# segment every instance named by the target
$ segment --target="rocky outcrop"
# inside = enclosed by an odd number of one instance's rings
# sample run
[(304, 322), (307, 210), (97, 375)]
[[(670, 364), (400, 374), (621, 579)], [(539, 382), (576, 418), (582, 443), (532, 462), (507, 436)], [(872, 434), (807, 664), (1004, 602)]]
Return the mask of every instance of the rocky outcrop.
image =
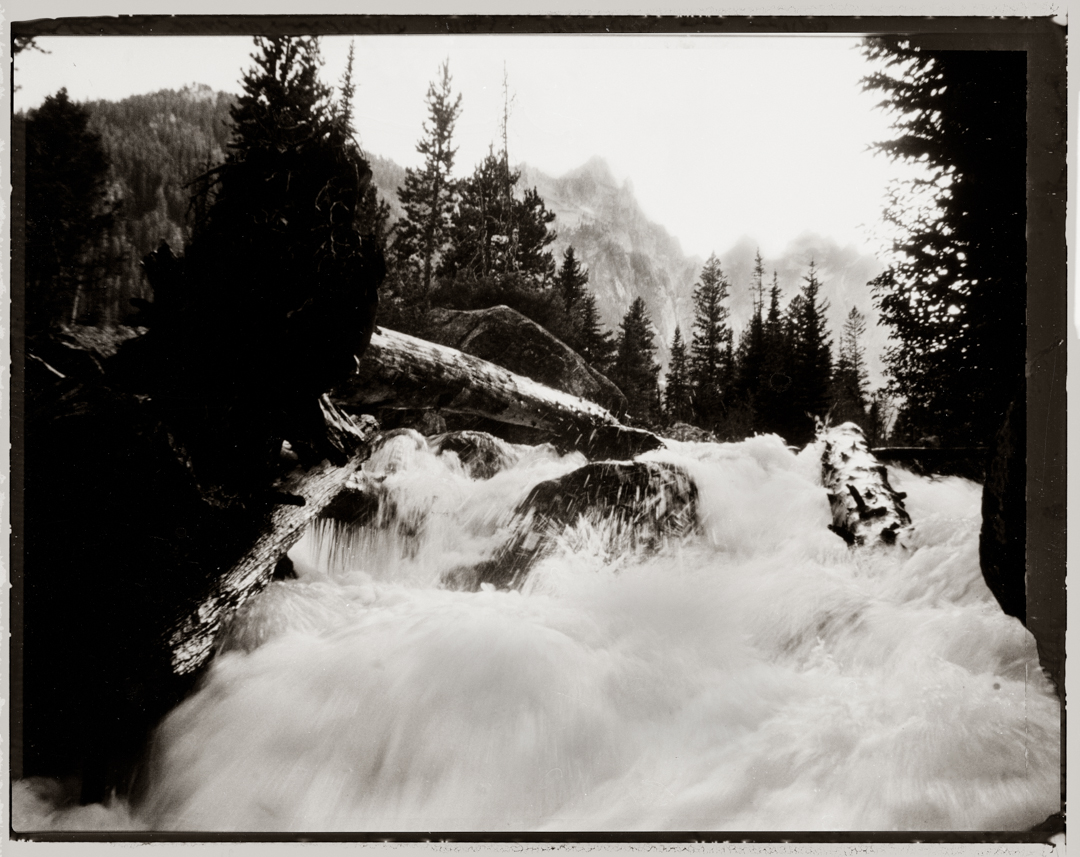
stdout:
[(428, 314), (428, 337), (433, 341), (483, 359), (547, 386), (596, 403), (615, 414), (625, 413), (627, 404), (625, 396), (612, 382), (591, 367), (575, 352), (542, 327), (516, 311), (504, 305), (481, 310), (467, 311), (436, 308)]
[(530, 569), (550, 548), (554, 539), (584, 516), (596, 524), (611, 525), (614, 532), (627, 539), (631, 549), (655, 550), (668, 538), (679, 538), (698, 527), (696, 485), (686, 471), (672, 464), (647, 461), (605, 461), (590, 463), (564, 476), (538, 484), (515, 510), (509, 528), (511, 536), (493, 557), (473, 567), (452, 569), (443, 579), (449, 587), (475, 590), (485, 583), (502, 588), (520, 587)]

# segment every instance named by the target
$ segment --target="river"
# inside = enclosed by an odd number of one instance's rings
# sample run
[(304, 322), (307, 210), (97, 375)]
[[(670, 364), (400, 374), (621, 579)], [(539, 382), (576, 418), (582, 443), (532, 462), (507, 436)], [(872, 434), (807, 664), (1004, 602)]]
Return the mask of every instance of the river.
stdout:
[(323, 525), (291, 551), (299, 578), (270, 584), (234, 621), (200, 690), (170, 714), (155, 736), (146, 796), (135, 808), (118, 799), (105, 806), (58, 809), (44, 781), (16, 782), (14, 819), (18, 828), (156, 829), (178, 831), (585, 831), (1000, 830), (1029, 828), (1059, 809), (1059, 706), (1026, 628), (1001, 611), (981, 578), (977, 556), (981, 486), (958, 478), (926, 478), (890, 468), (891, 484), (903, 493), (914, 525), (893, 548), (851, 549), (833, 532), (816, 446), (794, 453), (773, 435), (734, 444), (677, 443), (642, 458), (681, 466), (697, 486), (698, 529), (654, 544), (608, 521), (584, 518), (558, 532), (519, 590), (457, 591), (439, 584), (449, 570), (478, 564), (504, 541), (510, 513), (534, 485), (581, 467), (585, 459), (543, 447), (507, 447), (509, 465), (489, 479), (472, 479), (454, 454), (437, 455), (414, 437), (400, 434), (364, 465), (383, 493), (379, 513), (362, 527)]

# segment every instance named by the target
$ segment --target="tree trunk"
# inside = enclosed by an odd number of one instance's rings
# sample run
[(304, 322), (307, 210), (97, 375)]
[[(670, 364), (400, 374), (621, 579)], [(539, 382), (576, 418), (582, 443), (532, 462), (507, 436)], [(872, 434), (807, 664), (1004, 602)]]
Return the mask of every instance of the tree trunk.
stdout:
[(333, 400), (346, 407), (378, 406), (399, 409), (437, 408), (442, 411), (477, 416), (549, 432), (555, 439), (594, 458), (626, 459), (663, 445), (662, 440), (651, 432), (622, 425), (615, 417), (598, 405), (545, 386), (473, 356), (384, 328), (374, 335), (356, 373), (332, 393)]

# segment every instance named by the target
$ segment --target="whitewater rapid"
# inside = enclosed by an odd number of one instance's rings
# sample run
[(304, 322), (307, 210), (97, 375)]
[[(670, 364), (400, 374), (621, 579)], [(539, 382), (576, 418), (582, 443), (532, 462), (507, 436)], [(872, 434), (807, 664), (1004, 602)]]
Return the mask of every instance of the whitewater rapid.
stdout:
[(697, 484), (700, 530), (647, 551), (611, 525), (584, 518), (556, 535), (553, 549), (531, 570), (521, 591), (456, 591), (439, 584), (444, 573), (485, 559), (504, 541), (511, 512), (532, 487), (586, 463), (544, 447), (512, 449), (513, 464), (489, 479), (472, 479), (453, 452), (436, 456), (426, 444), (404, 434), (376, 452), (364, 468), (383, 493), (378, 514), (362, 528), (322, 525), (291, 552), (299, 579), (273, 583), (250, 602), (231, 626), (201, 689), (169, 715), (156, 734), (146, 796), (139, 804), (56, 811), (40, 782), (16, 783), (16, 820), (31, 827), (84, 826), (183, 831), (587, 831), (1005, 830), (1030, 828), (1060, 808), (1059, 705), (1024, 626), (1002, 613), (983, 581), (977, 560), (981, 486), (958, 478), (924, 478), (890, 468), (892, 485), (904, 493), (914, 525), (897, 548), (851, 549), (834, 533), (816, 446), (795, 454), (773, 435), (734, 444), (678, 444), (642, 457), (682, 466)]

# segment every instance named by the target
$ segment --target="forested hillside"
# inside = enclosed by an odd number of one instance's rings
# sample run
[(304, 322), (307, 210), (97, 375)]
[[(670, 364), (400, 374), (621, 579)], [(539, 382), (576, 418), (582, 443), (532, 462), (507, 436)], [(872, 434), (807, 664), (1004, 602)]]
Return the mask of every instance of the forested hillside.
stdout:
[(78, 320), (102, 324), (123, 322), (132, 314), (128, 298), (147, 296), (140, 265), (142, 258), (164, 240), (179, 248), (190, 235), (190, 182), (210, 167), (222, 162), (229, 137), (228, 110), (236, 97), (198, 84), (177, 91), (169, 90), (130, 97), (118, 102), (99, 100), (86, 104), (91, 116), (90, 129), (98, 133), (111, 164), (110, 194), (119, 207), (107, 244), (98, 251), (109, 258), (112, 267), (81, 304)]

